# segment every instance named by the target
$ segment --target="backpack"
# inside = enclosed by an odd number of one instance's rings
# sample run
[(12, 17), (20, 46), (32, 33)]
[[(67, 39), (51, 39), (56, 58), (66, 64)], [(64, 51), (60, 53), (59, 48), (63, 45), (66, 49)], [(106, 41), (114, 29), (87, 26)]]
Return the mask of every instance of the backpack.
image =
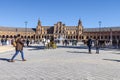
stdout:
[(12, 47), (16, 47), (16, 41), (13, 41), (12, 45), (14, 46)]

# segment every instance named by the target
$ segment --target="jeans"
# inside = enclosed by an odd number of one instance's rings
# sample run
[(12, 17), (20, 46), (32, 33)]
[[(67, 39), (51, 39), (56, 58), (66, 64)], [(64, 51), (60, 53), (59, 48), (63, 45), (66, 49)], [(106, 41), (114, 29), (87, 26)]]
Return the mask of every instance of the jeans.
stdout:
[(91, 46), (88, 46), (89, 53), (91, 53)]
[(99, 53), (99, 47), (96, 47), (96, 53)]
[(21, 53), (21, 57), (23, 61), (24, 59), (24, 55), (23, 50), (16, 50), (16, 52), (13, 56), (11, 60), (15, 60), (13, 59), (18, 55), (19, 51)]

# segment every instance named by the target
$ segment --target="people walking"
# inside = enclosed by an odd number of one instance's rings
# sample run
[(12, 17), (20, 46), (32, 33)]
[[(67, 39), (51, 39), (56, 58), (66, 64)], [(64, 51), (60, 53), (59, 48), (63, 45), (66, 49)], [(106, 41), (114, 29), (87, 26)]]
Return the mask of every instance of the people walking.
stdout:
[(92, 39), (90, 37), (87, 42), (88, 49), (89, 53), (91, 53), (92, 41)]
[(27, 38), (26, 44), (27, 42), (27, 48), (29, 46), (29, 42), (30, 42)]
[(22, 61), (26, 61), (26, 59), (24, 59), (24, 54), (23, 50), (24, 44), (20, 37), (20, 34), (18, 34), (16, 39), (15, 42), (16, 42), (15, 51), (16, 51), (12, 58), (8, 61), (10, 62), (14, 62), (14, 58), (18, 55), (19, 51), (21, 54)]
[(2, 37), (1, 41), (3, 47), (4, 44), (4, 39)]
[(100, 46), (98, 38), (97, 40), (96, 38), (95, 42), (96, 54), (99, 54), (99, 50)]

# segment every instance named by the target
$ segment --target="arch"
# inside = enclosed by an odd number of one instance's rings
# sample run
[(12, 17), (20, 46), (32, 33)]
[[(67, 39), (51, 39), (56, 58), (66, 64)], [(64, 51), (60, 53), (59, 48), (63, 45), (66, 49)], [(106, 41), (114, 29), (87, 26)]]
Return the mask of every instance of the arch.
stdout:
[(96, 36), (94, 36), (93, 39), (96, 39)]
[(88, 36), (85, 38), (88, 39), (90, 37)]
[(27, 38), (25, 35), (24, 38)]
[(111, 38), (109, 35), (109, 40)]
[(2, 38), (5, 38), (5, 35), (2, 35)]
[(15, 38), (18, 36), (14, 35), (14, 39)]
[(101, 39), (103, 39), (103, 36), (101, 36)]
[(46, 40), (46, 35), (45, 38)]
[(22, 35), (21, 38), (24, 38)]
[(81, 39), (81, 36), (79, 36), (79, 39)]
[(38, 39), (38, 36), (36, 36), (36, 39)]
[(27, 37), (30, 38), (30, 36)]
[(109, 37), (105, 36), (105, 40), (106, 39)]
[(118, 35), (117, 34), (117, 39), (120, 39), (120, 36)]
[(115, 36), (113, 34), (112, 39), (116, 40), (115, 39)]
[(97, 38), (98, 39), (100, 39), (99, 35)]
[(82, 36), (82, 39), (84, 39), (84, 36)]
[(6, 34), (6, 38), (9, 38), (8, 34), (7, 36)]
[(31, 36), (32, 40), (34, 37), (35, 36)]
[(77, 37), (73, 36), (74, 39)]
[(13, 38), (12, 34), (11, 36), (10, 34), (10, 38)]

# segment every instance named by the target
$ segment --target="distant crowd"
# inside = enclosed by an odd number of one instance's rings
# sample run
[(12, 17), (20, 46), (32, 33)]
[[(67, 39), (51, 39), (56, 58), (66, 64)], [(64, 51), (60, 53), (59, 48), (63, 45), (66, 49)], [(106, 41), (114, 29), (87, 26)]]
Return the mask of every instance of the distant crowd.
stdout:
[[(39, 44), (40, 42), (44, 44), (43, 45), (47, 48), (51, 48), (53, 45), (53, 43), (55, 47), (56, 45), (57, 44), (62, 44), (64, 46), (70, 46), (68, 45), (72, 44), (72, 46), (77, 46), (78, 42), (76, 39), (70, 40), (64, 39), (66, 40), (57, 40), (51, 39), (53, 40), (43, 38), (41, 41), (37, 41), (28, 39), (22, 39), (22, 40), (24, 43), (25, 44), (28, 46), (31, 44)], [(112, 40), (112, 42), (108, 41), (97, 40), (99, 41), (99, 46), (103, 48), (106, 47), (120, 48), (120, 40)], [(4, 46), (5, 45), (11, 45), (15, 39), (16, 38), (9, 39), (5, 38), (1, 38), (0, 43), (0, 45)], [(92, 43), (92, 46), (95, 46), (95, 42), (96, 40), (95, 39), (91, 39)], [(87, 41), (81, 41), (85, 44), (83, 45), (87, 45)]]

